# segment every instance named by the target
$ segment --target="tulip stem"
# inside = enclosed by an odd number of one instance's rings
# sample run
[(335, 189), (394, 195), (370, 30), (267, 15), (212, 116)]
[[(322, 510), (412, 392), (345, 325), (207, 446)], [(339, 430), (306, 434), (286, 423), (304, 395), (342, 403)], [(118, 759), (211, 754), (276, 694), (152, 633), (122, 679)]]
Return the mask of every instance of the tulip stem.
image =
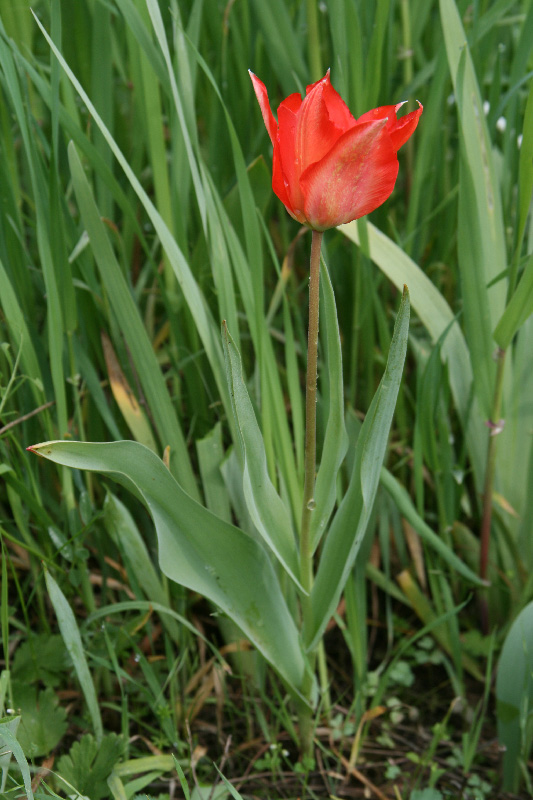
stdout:
[[(303, 502), (300, 537), (300, 581), (307, 594), (302, 597), (302, 626), (310, 632), (312, 621), (312, 610), (310, 594), (313, 582), (313, 554), (310, 536), (310, 525), (315, 503), (314, 498), (316, 459), (316, 411), (319, 311), (319, 294), (320, 260), (323, 232), (313, 230), (311, 250), (309, 294), (309, 316), (306, 391), (306, 417)], [(302, 706), (300, 714), (300, 729), (301, 751), (303, 757), (309, 757), (312, 753), (313, 725), (311, 706)], [(310, 669), (305, 677), (302, 692), (305, 698), (310, 701), (314, 675), (314, 653), (310, 653)]]

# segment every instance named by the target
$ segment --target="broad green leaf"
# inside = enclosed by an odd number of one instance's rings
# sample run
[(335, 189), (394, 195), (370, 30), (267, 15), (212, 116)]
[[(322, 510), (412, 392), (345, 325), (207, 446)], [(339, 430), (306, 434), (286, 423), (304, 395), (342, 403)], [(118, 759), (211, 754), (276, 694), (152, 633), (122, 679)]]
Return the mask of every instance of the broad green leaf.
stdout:
[[(430, 280), (414, 262), (388, 237), (367, 221), (370, 257), (400, 291), (404, 284), (408, 284), (412, 306), (435, 344), (447, 330), (441, 349), (442, 356), (447, 365), (451, 389), (457, 410), (463, 426), (478, 488), (482, 489), (486, 459), (486, 430), (471, 398), (472, 370), (469, 352), (459, 325), (447, 302)], [(359, 235), (356, 223), (350, 223), (338, 229), (359, 246)]]
[[(104, 521), (106, 528), (118, 547), (124, 555), (126, 563), (132, 569), (137, 582), (141, 587), (147, 599), (158, 603), (162, 606), (168, 606), (168, 599), (148, 552), (145, 544), (131, 514), (124, 504), (112, 493), (108, 492), (104, 504)], [(174, 620), (165, 615), (161, 620), (174, 640), (178, 643), (181, 638), (180, 629)]]
[(206, 436), (196, 442), (200, 472), (205, 499), (207, 508), (220, 518), (227, 522), (231, 522), (231, 513), (230, 502), (220, 467), (225, 457), (222, 435), (222, 427), (219, 421)]
[(524, 736), (525, 732), (531, 725), (531, 716), (533, 712), (533, 602), (530, 602), (521, 612), (513, 623), (505, 640), (499, 662), (496, 683), (497, 715), (498, 719), (498, 737), (505, 750), (503, 758), (503, 789), (515, 793), (518, 789), (521, 770), (521, 762), (524, 766), (529, 756), (527, 748), (531, 749), (531, 737)]
[(311, 592), (312, 610), (312, 629), (304, 630), (304, 641), (310, 650), (316, 647), (335, 609), (360, 547), (370, 518), (379, 481), (380, 472), (385, 455), (389, 433), (404, 365), (407, 343), (409, 320), (409, 291), (405, 288), (394, 331), (385, 372), (366, 416), (357, 441), (354, 466), (347, 491), (333, 519), (321, 555), (315, 583)]
[(305, 662), (295, 624), (283, 598), (277, 576), (267, 553), (261, 544), (235, 527), (219, 519), (187, 495), (158, 457), (146, 448), (135, 442), (90, 443), (57, 441), (39, 444), (30, 449), (51, 461), (74, 468), (100, 472), (125, 486), (144, 502), (154, 521), (158, 538), (160, 567), (169, 578), (205, 596), (217, 605), (232, 619), (285, 680), (294, 693), (298, 694), (305, 668)]
[(326, 265), (323, 261), (321, 272), (322, 277), (321, 286), (327, 345), (326, 350), (327, 376), (329, 395), (329, 409), (321, 459), (317, 475), (314, 496), (316, 506), (311, 518), (311, 543), (314, 551), (323, 535), (336, 500), (337, 475), (349, 445), (344, 422), (344, 398), (341, 345), (335, 300), (333, 289)]
[(45, 579), (50, 599), (56, 615), (60, 631), (67, 649), (70, 655), (85, 698), (97, 740), (101, 740), (103, 736), (103, 728), (99, 705), (90, 671), (87, 662), (79, 630), (72, 610), (62, 591), (50, 573), (45, 568)]
[(251, 401), (245, 384), (240, 356), (225, 324), (223, 324), (223, 342), (227, 368), (228, 383), (243, 456), (243, 489), (249, 513), (258, 531), (296, 584), (302, 589), (298, 579), (299, 571), (295, 537), (288, 510), (275, 489), (269, 477), (264, 443)]
[(533, 312), (533, 254), (528, 260), (526, 264), (520, 281), (512, 297), (494, 331), (494, 338), (500, 348), (506, 350), (511, 343), (516, 333), (527, 319)]

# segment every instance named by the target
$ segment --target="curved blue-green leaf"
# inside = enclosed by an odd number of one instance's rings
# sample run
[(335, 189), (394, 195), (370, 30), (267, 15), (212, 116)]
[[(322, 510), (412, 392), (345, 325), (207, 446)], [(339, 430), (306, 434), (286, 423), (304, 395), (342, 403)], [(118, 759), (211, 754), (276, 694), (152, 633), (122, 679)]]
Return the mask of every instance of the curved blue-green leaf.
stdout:
[(298, 578), (299, 571), (295, 537), (291, 523), (289, 512), (269, 478), (264, 442), (244, 380), (240, 355), (224, 322), (223, 327), (223, 342), (228, 382), (234, 415), (238, 430), (243, 457), (243, 489), (248, 510), (256, 528), (284, 568), (297, 585), (303, 591)]
[(304, 641), (309, 651), (314, 649), (322, 636), (328, 622), (334, 612), (347, 579), (354, 564), (370, 518), (378, 485), (405, 360), (409, 322), (409, 291), (405, 288), (397, 319), (384, 375), (367, 413), (357, 441), (353, 471), (347, 491), (332, 521), (321, 556), (314, 586), (311, 593), (312, 609), (312, 626), (304, 631)]
[(69, 467), (102, 473), (129, 489), (145, 504), (155, 524), (158, 539), (160, 568), (169, 578), (211, 600), (230, 617), (278, 672), (295, 694), (299, 693), (305, 667), (305, 661), (300, 645), (297, 628), (284, 600), (275, 570), (267, 552), (261, 544), (234, 526), (218, 518), (187, 495), (160, 459), (151, 450), (136, 442), (89, 443), (56, 441), (38, 444), (29, 449), (45, 458)]
[(336, 501), (336, 492), (337, 476), (348, 446), (348, 440), (344, 420), (344, 395), (341, 346), (334, 292), (326, 265), (322, 260), (321, 285), (327, 344), (326, 348), (327, 376), (329, 391), (329, 408), (321, 459), (317, 474), (314, 494), (315, 509), (311, 517), (311, 538), (313, 551), (316, 549), (323, 535)]

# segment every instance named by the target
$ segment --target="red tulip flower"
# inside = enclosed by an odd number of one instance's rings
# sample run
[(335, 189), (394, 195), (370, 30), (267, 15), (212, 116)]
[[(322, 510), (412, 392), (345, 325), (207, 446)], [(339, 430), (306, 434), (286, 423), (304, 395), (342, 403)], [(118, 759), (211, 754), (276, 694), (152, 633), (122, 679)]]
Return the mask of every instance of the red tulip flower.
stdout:
[(418, 109), (398, 119), (396, 114), (402, 103), (373, 109), (356, 120), (331, 84), (328, 70), (324, 78), (308, 87), (304, 99), (297, 93), (290, 95), (278, 106), (278, 123), (271, 110), (266, 87), (254, 74), (250, 74), (265, 124), (273, 145), (273, 190), (293, 218), (314, 230), (321, 231), (362, 217), (381, 205), (392, 193), (398, 173), (397, 152), (413, 133), (423, 109), (420, 103)]

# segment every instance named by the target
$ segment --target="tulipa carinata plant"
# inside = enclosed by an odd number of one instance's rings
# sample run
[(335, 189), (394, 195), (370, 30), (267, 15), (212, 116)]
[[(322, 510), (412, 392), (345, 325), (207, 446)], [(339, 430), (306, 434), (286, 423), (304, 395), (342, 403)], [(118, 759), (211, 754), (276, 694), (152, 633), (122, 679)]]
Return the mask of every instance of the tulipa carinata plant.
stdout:
[[(249, 119), (254, 99), (245, 68), (250, 63), (287, 92), (323, 75), (319, 46), (307, 60), (283, 0), (276, 2), (280, 28), (269, 18), (270, 3), (254, 0), (259, 32), (248, 37), (245, 4), (233, 4), (227, 41), (257, 43), (239, 53), (240, 68), (227, 80), (232, 61), (205, 21), (216, 13), (215, 2), (191, 3), (190, 17), (172, 0), (173, 40), (156, 0), (113, 2), (40, 5), (51, 53), (29, 55), (37, 27), (6, 31), (11, 4), (4, 1), (0, 24), (3, 165), (0, 264), (2, 327), (16, 357), (1, 408), (24, 421), (24, 442), (71, 436), (84, 440), (129, 437), (137, 441), (92, 444), (64, 441), (34, 446), (41, 455), (74, 468), (101, 471), (133, 492), (150, 510), (157, 530), (161, 569), (173, 580), (206, 596), (233, 621), (281, 676), (299, 711), (303, 751), (308, 750), (314, 709), (328, 691), (322, 651), (325, 627), (344, 589), (350, 639), (356, 684), (366, 665), (365, 566), (386, 597), (398, 599), (428, 627), (452, 663), (454, 689), (460, 695), (463, 671), (483, 675), (462, 648), (463, 620), (457, 620), (456, 604), (465, 598), (459, 575), (475, 585), (475, 576), (452, 549), (493, 585), (480, 591), (483, 626), (507, 623), (531, 598), (533, 554), (531, 543), (532, 313), (531, 222), (533, 91), (522, 123), (533, 12), (527, 11), (527, 23), (500, 25), (511, 5), (482, 3), (461, 15), (453, 0), (402, 3), (403, 29), (387, 17), (394, 4), (360, 4), (326, 0), (327, 33), (335, 84), (357, 112), (353, 118), (325, 77), (313, 85), (311, 102), (291, 94), (275, 121), (261, 82), (254, 83), (274, 150), (274, 190), (294, 218), (313, 230), (313, 263), (318, 264), (317, 238), (327, 226), (346, 222), (322, 244), (336, 246), (332, 277), (322, 263), (318, 459), (316, 479), (302, 445), (305, 438), (300, 392), (300, 317), (284, 264), (271, 305), (267, 294), (277, 254), (286, 252), (295, 225), (282, 211), (269, 229), (260, 222), (262, 162)], [(44, 549), (51, 570), (66, 558), (80, 576), (80, 598), (90, 614), (95, 608), (86, 562), (76, 557), (89, 506), (100, 524), (101, 484), (91, 476), (43, 465), (6, 447), (11, 507), (38, 570)], [(522, 679), (529, 674), (521, 629), (502, 659), (499, 685), (509, 788), (520, 779), (519, 762), (527, 757)], [(406, 390), (400, 393), (394, 444), (406, 443), (398, 472), (380, 471), (402, 366), (407, 326), (407, 298), (401, 305), (383, 382), (370, 406), (390, 338), (389, 315), (397, 298), (382, 301), (389, 285), (408, 286), (416, 320)], [(424, 123), (401, 153), (409, 203), (403, 216), (400, 191), (371, 222), (347, 222), (371, 210), (392, 191), (400, 139), (421, 111), (396, 119), (396, 105), (358, 116), (384, 99), (424, 93)], [(388, 539), (402, 540), (402, 521), (416, 528), (426, 570), (413, 570), (403, 542), (397, 587), (393, 572), (369, 564), (369, 538), (378, 527), (385, 560)], [(141, 525), (110, 492), (103, 506), (108, 535), (138, 536)], [(155, 609), (176, 600), (147, 568), (134, 579)], [(490, 74), (493, 112), (504, 108), (508, 131), (498, 134), (482, 108)], [(491, 60), (496, 27), (509, 41), (500, 68)], [(88, 42), (95, 40), (106, 54), (89, 68)], [(49, 572), (46, 586), (58, 617), (63, 608)], [(65, 31), (83, 31), (94, 9), (93, 37), (70, 38)], [(341, 378), (341, 345), (332, 282), (335, 287), (343, 337), (345, 385)], [(331, 100), (325, 128), (314, 95)], [(199, 52), (223, 53), (222, 65), (206, 64)], [(379, 478), (379, 527), (370, 512)], [(128, 68), (135, 74), (130, 96), (121, 96)], [(119, 361), (136, 390), (125, 392)], [(33, 491), (29, 526), (21, 513)], [(369, 409), (362, 429), (353, 410)], [(390, 53), (406, 54), (389, 72)], [(296, 140), (297, 121), (310, 139)], [(397, 643), (388, 606), (389, 638)], [(54, 527), (42, 507), (62, 520)], [(23, 387), (13, 400), (19, 370)], [(98, 721), (98, 703), (86, 701)], [(358, 24), (363, 35), (347, 36)]]
[[(334, 296), (325, 265), (323, 298), (329, 347), (330, 380), (339, 401), (330, 410), (321, 465), (316, 473), (316, 413), (321, 247), (324, 230), (359, 218), (383, 203), (392, 193), (398, 172), (397, 151), (414, 132), (423, 107), (397, 120), (399, 105), (376, 108), (356, 120), (330, 84), (329, 73), (307, 89), (305, 100), (295, 93), (281, 103), (276, 124), (263, 83), (251, 73), (253, 84), (274, 149), (273, 188), (291, 215), (312, 230), (306, 391), (304, 480), (299, 518), (277, 489), (269, 470), (263, 438), (245, 382), (239, 352), (224, 320), (222, 335), (228, 389), (236, 434), (243, 495), (254, 530), (246, 531), (206, 509), (153, 451), (137, 442), (91, 443), (50, 441), (28, 449), (65, 466), (101, 472), (126, 486), (144, 502), (154, 521), (158, 536), (160, 565), (167, 577), (205, 596), (222, 610), (241, 630), (276, 670), (295, 699), (300, 721), (300, 746), (303, 757), (312, 753), (313, 715), (317, 702), (316, 655), (327, 624), (333, 614), (364, 538), (377, 490), (406, 353), (410, 299), (405, 286), (383, 379), (359, 433), (350, 481), (343, 498), (336, 504), (337, 476), (348, 446), (343, 420), (341, 352)], [(96, 212), (74, 147), (69, 152), (76, 196), (90, 229), (99, 228)], [(290, 601), (295, 592), (300, 602)]]

